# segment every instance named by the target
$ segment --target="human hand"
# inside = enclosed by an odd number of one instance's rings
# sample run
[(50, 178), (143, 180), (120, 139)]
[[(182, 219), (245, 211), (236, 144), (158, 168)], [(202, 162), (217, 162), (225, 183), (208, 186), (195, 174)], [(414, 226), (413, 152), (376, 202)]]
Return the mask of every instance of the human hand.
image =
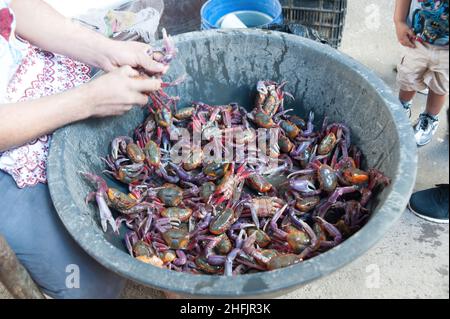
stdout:
[(105, 58), (101, 64), (101, 68), (106, 71), (111, 71), (121, 66), (128, 65), (134, 68), (141, 68), (145, 70), (145, 72), (151, 75), (161, 75), (166, 73), (169, 67), (154, 60), (154, 56), (148, 54), (148, 52), (151, 47), (147, 44), (134, 41), (118, 41), (110, 40), (103, 50)]
[(145, 106), (148, 102), (148, 93), (159, 90), (161, 86), (162, 81), (158, 79), (145, 78), (139, 75), (139, 72), (128, 66), (123, 66), (116, 69), (87, 84), (86, 87), (90, 103), (89, 108), (89, 117), (104, 117), (121, 115), (131, 110), (134, 105), (138, 105)]
[(414, 42), (415, 36), (416, 36), (411, 28), (404, 22), (400, 22), (395, 24), (396, 28), (397, 37), (400, 43), (404, 46), (412, 48), (415, 48), (416, 46)]

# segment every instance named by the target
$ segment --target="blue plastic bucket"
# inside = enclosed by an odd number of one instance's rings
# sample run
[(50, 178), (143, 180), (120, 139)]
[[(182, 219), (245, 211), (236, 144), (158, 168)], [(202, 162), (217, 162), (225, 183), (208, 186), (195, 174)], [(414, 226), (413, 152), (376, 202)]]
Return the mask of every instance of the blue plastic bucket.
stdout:
[[(243, 22), (251, 21), (249, 24), (246, 23), (248, 27), (263, 27), (272, 24), (279, 23), (279, 24), (283, 23), (282, 6), (278, 0), (208, 0), (203, 6), (201, 10), (201, 19), (202, 23), (201, 28), (203, 30), (216, 29), (220, 28), (220, 22), (227, 14), (234, 13), (240, 18), (239, 14), (242, 14), (248, 20)], [(251, 24), (256, 23), (260, 20), (262, 24), (252, 25)], [(251, 15), (252, 11), (255, 15)]]

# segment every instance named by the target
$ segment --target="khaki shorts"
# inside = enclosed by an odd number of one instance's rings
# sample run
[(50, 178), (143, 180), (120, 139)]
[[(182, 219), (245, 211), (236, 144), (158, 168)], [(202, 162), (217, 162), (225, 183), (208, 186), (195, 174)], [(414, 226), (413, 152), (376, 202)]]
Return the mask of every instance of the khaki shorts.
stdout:
[(438, 95), (447, 95), (449, 92), (449, 49), (416, 42), (416, 49), (406, 48), (407, 51), (401, 62), (398, 66), (398, 73), (397, 80), (402, 90), (407, 91), (421, 91), (427, 88), (427, 87)]

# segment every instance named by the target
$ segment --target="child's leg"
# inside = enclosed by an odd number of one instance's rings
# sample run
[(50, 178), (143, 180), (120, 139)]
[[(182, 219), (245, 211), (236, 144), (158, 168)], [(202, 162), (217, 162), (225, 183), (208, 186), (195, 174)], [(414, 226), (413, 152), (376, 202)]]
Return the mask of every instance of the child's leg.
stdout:
[(403, 90), (401, 89), (399, 93), (399, 99), (405, 109), (409, 109), (412, 105), (412, 102), (416, 94), (416, 91), (409, 91)]
[(414, 49), (407, 49), (406, 53), (401, 62), (397, 67), (398, 72), (397, 79), (398, 84), (400, 87), (399, 99), (405, 109), (410, 116), (410, 110), (412, 103), (417, 91), (421, 91), (427, 87), (424, 82), (424, 76), (427, 70), (428, 60), (426, 48), (420, 45), (419, 45)]
[(427, 104), (425, 112), (430, 115), (437, 117), (441, 111), (446, 101), (447, 95), (440, 95), (436, 93), (432, 90), (430, 90), (428, 97)]
[(449, 52), (448, 49), (442, 49), (440, 50), (435, 48), (433, 56), (433, 62), (430, 66), (430, 72), (432, 72), (432, 77), (431, 81), (429, 85), (430, 91), (425, 112), (430, 115), (437, 117), (445, 104), (449, 91), (449, 61), (448, 57)]
[(439, 118), (438, 116), (444, 106), (449, 90), (449, 73), (448, 50), (444, 50), (435, 48), (430, 48), (430, 57), (431, 55), (429, 70), (432, 78), (429, 84), (429, 88), (430, 90), (425, 111), (425, 112), (420, 115), (419, 120), (415, 128), (415, 138), (418, 146), (422, 146), (427, 144), (430, 142), (437, 131), (439, 124)]

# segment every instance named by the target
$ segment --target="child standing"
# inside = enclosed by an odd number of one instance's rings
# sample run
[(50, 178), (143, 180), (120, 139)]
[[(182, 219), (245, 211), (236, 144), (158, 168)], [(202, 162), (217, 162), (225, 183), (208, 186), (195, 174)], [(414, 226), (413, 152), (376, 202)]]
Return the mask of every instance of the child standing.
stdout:
[(425, 111), (421, 114), (415, 128), (415, 138), (418, 146), (426, 145), (431, 141), (439, 125), (439, 115), (445, 103), (449, 90), (449, 0), (397, 0), (394, 20), (399, 41), (403, 46), (407, 47), (407, 51), (398, 67), (398, 82), (400, 86), (399, 98), (407, 113), (411, 116), (411, 109), (412, 101), (417, 92), (429, 88), (429, 93)]

